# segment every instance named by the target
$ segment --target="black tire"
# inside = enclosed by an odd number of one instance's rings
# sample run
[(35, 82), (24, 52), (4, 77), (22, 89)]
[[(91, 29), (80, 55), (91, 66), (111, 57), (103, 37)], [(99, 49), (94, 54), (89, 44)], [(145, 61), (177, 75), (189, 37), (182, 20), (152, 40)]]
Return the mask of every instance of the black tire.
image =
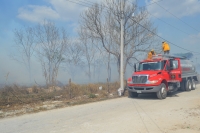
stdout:
[(185, 86), (186, 91), (191, 91), (192, 87), (192, 84), (190, 79), (189, 78), (186, 82), (186, 88)]
[(185, 91), (186, 90), (185, 87), (185, 81), (182, 81), (180, 84), (180, 89), (181, 91)]
[(196, 84), (194, 79), (192, 79), (191, 82), (192, 86), (192, 90), (195, 90), (196, 88)]
[(129, 91), (128, 92), (130, 98), (138, 97), (138, 93)]
[(160, 90), (155, 94), (157, 94), (157, 98), (160, 99), (165, 99), (167, 95), (167, 91), (166, 86), (163, 82), (160, 87)]

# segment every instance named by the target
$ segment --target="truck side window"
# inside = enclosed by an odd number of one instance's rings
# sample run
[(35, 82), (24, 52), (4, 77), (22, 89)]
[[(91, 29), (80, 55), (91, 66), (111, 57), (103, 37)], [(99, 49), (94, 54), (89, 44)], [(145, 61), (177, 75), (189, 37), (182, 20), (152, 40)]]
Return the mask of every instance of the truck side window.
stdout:
[(172, 65), (173, 69), (177, 69), (178, 67), (178, 60), (173, 60), (172, 64), (173, 62), (173, 67)]

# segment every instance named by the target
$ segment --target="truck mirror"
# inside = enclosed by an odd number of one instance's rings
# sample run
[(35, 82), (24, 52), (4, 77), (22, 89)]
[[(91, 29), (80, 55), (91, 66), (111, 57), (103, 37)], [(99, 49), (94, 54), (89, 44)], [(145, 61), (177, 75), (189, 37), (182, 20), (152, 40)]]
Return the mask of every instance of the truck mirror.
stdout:
[(134, 64), (134, 70), (136, 73), (136, 64)]

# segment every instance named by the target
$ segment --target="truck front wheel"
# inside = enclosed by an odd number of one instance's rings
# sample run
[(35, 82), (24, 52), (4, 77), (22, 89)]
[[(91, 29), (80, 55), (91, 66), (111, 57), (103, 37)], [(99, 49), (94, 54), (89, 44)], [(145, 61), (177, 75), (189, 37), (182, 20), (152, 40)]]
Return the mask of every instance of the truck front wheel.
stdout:
[(192, 87), (192, 84), (190, 79), (189, 78), (186, 82), (186, 89), (185, 87), (186, 91), (191, 91)]
[(129, 91), (128, 92), (130, 98), (138, 97), (138, 93)]
[(166, 85), (163, 83), (162, 82), (160, 90), (157, 92), (157, 98), (160, 99), (165, 99), (167, 95)]

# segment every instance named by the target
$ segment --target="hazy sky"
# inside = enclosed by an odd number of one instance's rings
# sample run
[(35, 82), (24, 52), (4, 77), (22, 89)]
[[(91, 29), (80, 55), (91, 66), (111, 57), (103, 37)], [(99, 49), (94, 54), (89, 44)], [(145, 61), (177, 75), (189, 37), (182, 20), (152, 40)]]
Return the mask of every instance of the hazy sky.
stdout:
[[(70, 2), (66, 0), (0, 0), (0, 67), (0, 83), (5, 83), (6, 79), (6, 75), (9, 73), (8, 79), (8, 83), (23, 83), (23, 84), (28, 82), (28, 74), (24, 66), (10, 59), (9, 55), (13, 52), (14, 39), (13, 30), (21, 28), (24, 26), (30, 26), (35, 25), (40, 22), (46, 19), (54, 21), (57, 25), (65, 27), (72, 36), (76, 36), (76, 29), (78, 25), (79, 14), (88, 8), (83, 6)], [(191, 51), (195, 51), (200, 53), (200, 0), (155, 0), (159, 2), (157, 4), (152, 0), (137, 0), (140, 7), (148, 5), (147, 10), (153, 15), (150, 15), (151, 18), (158, 30), (157, 32), (159, 36), (160, 36), (169, 42), (174, 43), (170, 44), (172, 53), (176, 53), (189, 52), (184, 50), (173, 45), (174, 44), (179, 46)], [(32, 60), (32, 66), (33, 78), (38, 82), (43, 82), (44, 78), (42, 77), (40, 64), (36, 60)], [(69, 77), (69, 72), (61, 70), (58, 79), (63, 82), (67, 82)], [(79, 78), (76, 78), (77, 82), (86, 82), (86, 79), (84, 78), (84, 74), (80, 72)], [(99, 2), (102, 0), (88, 0), (94, 2)], [(76, 2), (83, 1), (84, 0), (80, 0)], [(77, 0), (71, 0), (75, 2)], [(199, 57), (197, 54), (195, 57)]]

